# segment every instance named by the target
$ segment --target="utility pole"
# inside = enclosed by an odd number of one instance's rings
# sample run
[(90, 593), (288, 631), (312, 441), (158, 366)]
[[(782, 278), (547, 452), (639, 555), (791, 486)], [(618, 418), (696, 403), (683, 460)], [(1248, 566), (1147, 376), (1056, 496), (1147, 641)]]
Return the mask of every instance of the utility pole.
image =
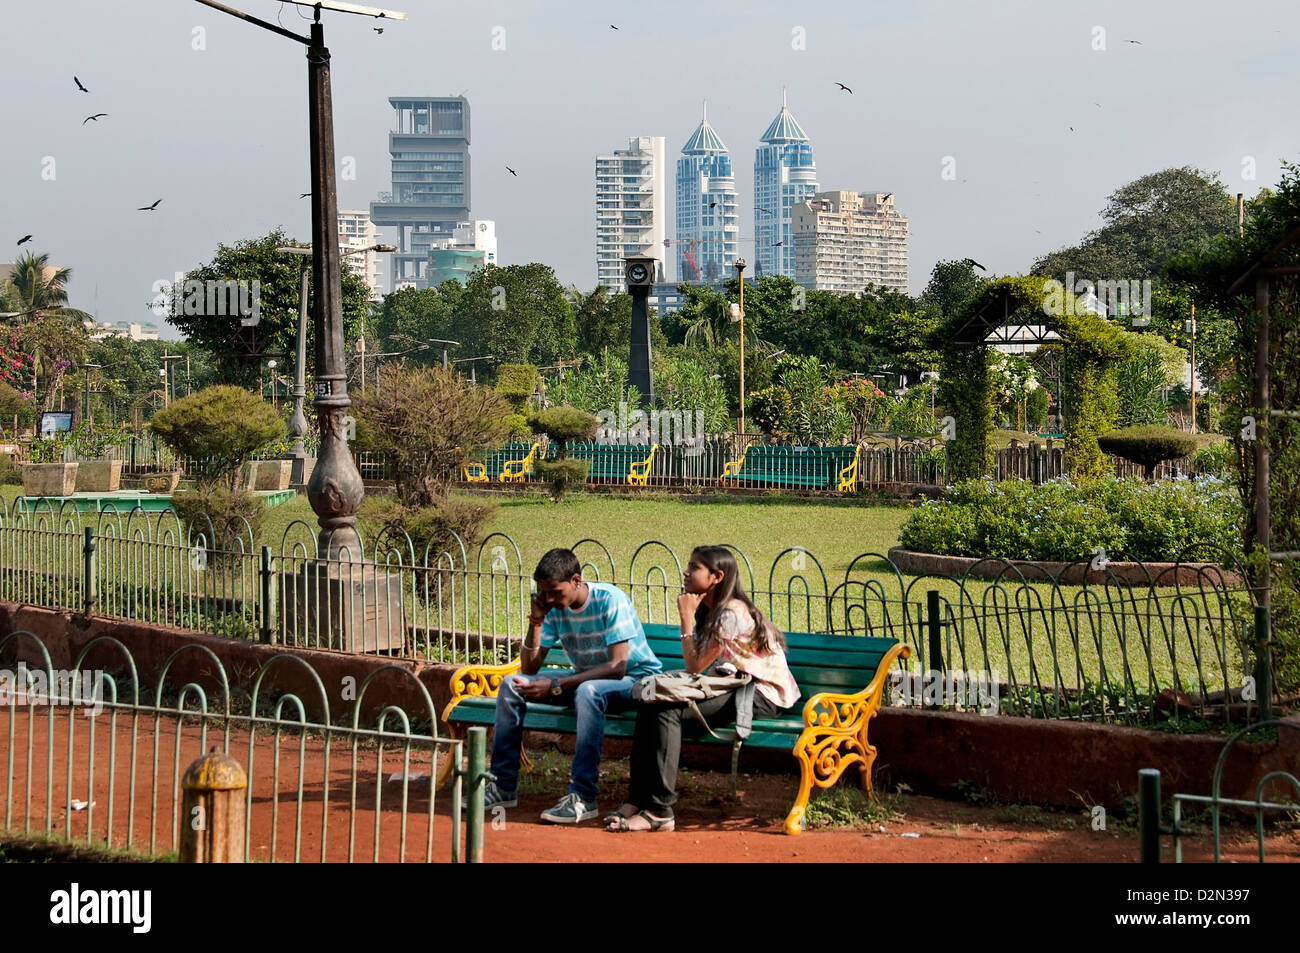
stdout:
[(1190, 356), (1191, 390), (1190, 400), (1191, 412), (1191, 431), (1194, 436), (1198, 431), (1196, 411), (1196, 359), (1195, 355), (1196, 339), (1196, 329), (1195, 309), (1194, 301), (1191, 305), (1190, 319), (1187, 323), (1187, 329), (1190, 335)]

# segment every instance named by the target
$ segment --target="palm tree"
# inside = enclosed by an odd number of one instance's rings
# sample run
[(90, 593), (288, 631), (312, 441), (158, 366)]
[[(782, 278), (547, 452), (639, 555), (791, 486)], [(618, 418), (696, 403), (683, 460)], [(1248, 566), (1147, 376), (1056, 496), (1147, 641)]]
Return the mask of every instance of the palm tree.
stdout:
[(65, 286), (71, 277), (71, 269), (48, 266), (49, 253), (38, 255), (28, 253), (15, 264), (6, 286), (6, 306), (16, 312), (19, 320), (19, 342), (23, 348), (33, 354), (37, 374), (44, 377), (45, 387), (40, 401), (43, 411), (52, 409), (63, 375), (73, 363), (83, 359), (88, 343), (85, 322), (92, 317), (84, 311), (66, 307), (68, 296)]

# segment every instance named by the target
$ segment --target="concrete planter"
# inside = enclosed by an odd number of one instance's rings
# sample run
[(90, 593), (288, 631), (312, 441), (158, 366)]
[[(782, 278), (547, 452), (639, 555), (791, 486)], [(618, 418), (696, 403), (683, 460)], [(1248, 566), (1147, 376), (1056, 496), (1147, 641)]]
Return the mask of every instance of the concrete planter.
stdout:
[(289, 489), (293, 460), (271, 460), (253, 461), (247, 464), (246, 475), (246, 486), (249, 490), (260, 491), (274, 491)]
[(122, 461), (97, 460), (79, 462), (76, 480), (76, 489), (80, 492), (116, 492), (120, 488)]
[(66, 463), (28, 464), (22, 468), (22, 481), (25, 495), (42, 497), (51, 496), (71, 496), (76, 489), (78, 468), (78, 462)]
[(1054, 580), (1063, 585), (1102, 585), (1115, 584), (1142, 587), (1151, 585), (1166, 586), (1190, 586), (1207, 585), (1237, 587), (1246, 584), (1240, 575), (1212, 563), (1131, 562), (1110, 561), (1104, 570), (1092, 569), (1088, 561), (1063, 562), (962, 557), (924, 553), (893, 547), (888, 554), (890, 560), (902, 573), (947, 576), (960, 578), (968, 574), (973, 578), (1018, 583), (1021, 576), (1029, 583)]
[(174, 492), (179, 483), (181, 475), (179, 471), (168, 472), (145, 477), (144, 486), (147, 492), (154, 494), (169, 494)]

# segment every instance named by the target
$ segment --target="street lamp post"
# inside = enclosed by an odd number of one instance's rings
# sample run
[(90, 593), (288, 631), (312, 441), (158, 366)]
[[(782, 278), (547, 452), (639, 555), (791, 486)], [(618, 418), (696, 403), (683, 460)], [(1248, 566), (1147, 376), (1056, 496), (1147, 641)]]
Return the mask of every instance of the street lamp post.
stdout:
[(277, 360), (270, 359), (267, 366), (270, 372), (270, 380), (272, 392), (272, 404), (273, 408), (279, 410), (276, 404), (277, 392), (275, 370), (277, 366)]
[(313, 4), (314, 18), (308, 38), (212, 0), (197, 0), (204, 5), (239, 18), (307, 46), (309, 93), (309, 138), (312, 227), (312, 245), (322, 253), (312, 256), (314, 295), (313, 310), (316, 350), (316, 391), (314, 401), (321, 439), (320, 453), (306, 493), (319, 522), (318, 555), (336, 560), (346, 552), (352, 560), (361, 557), (360, 539), (354, 525), (364, 496), (364, 485), (344, 439), (344, 419), (351, 405), (347, 390), (344, 355), (337, 198), (329, 48), (325, 46), (320, 15), (324, 8), (404, 20), (405, 14), (330, 3), (326, 0)]
[(744, 272), (747, 262), (741, 257), (734, 263), (738, 273), (739, 287), (739, 301), (733, 321), (739, 321), (739, 434), (743, 435), (745, 431), (745, 404), (744, 341), (744, 309), (743, 305), (744, 285)]

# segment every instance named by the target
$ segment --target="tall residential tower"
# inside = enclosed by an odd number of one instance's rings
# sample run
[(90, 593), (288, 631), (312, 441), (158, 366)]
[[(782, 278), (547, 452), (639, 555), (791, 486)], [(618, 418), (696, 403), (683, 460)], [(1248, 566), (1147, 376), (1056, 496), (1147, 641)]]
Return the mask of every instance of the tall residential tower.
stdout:
[(795, 281), (804, 288), (859, 294), (869, 283), (908, 293), (908, 258), (909, 220), (901, 215), (895, 205), (893, 193), (840, 191), (824, 191), (798, 204), (793, 209), (793, 233), (795, 237)]
[(682, 148), (676, 171), (676, 234), (670, 247), (678, 281), (702, 281), (713, 282), (726, 279), (737, 256), (738, 220), (736, 184), (727, 147), (707, 122), (707, 105), (701, 123)]
[(648, 246), (662, 252), (667, 234), (667, 208), (664, 137), (643, 136), (631, 138), (627, 149), (596, 158), (596, 257), (597, 283), (620, 293), (626, 290), (623, 271), (625, 256), (642, 254)]
[(388, 137), (392, 166), (392, 191), (370, 206), (370, 218), (376, 226), (397, 226), (397, 251), (393, 256), (393, 285), (413, 284), (424, 287), (430, 250), (436, 241), (450, 240), (458, 224), (470, 219), (470, 120), (468, 102), (463, 96), (451, 97), (389, 97), (395, 112), (395, 127)]
[(818, 189), (813, 151), (807, 136), (788, 109), (784, 92), (782, 108), (761, 138), (762, 144), (755, 152), (754, 274), (795, 276), (795, 245), (791, 219), (793, 206), (815, 194)]

